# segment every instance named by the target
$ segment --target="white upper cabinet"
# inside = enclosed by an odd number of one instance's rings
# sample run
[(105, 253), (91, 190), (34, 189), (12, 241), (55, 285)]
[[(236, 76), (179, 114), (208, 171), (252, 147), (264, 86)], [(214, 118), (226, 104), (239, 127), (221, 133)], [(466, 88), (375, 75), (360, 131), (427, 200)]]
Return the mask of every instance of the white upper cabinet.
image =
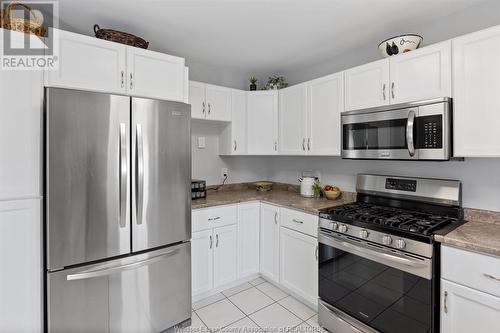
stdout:
[(231, 122), (225, 125), (222, 129), (219, 142), (219, 155), (241, 155), (247, 153), (247, 128), (246, 124), (247, 120), (247, 92), (242, 90), (231, 89)]
[(345, 71), (345, 111), (388, 105), (390, 100), (389, 95), (389, 58), (377, 61), (353, 68), (349, 69)]
[(248, 92), (247, 101), (247, 144), (248, 154), (253, 155), (266, 155), (277, 154), (278, 150), (278, 91), (274, 90), (268, 91), (254, 91)]
[[(59, 59), (58, 70), (46, 70), (46, 86), (76, 89), (101, 92), (126, 94), (127, 89), (126, 50), (128, 46), (121, 44), (107, 41), (79, 34), (58, 30), (59, 46)], [(51, 36), (54, 36), (53, 29), (50, 29)]]
[(446, 42), (435, 44), (390, 58), (390, 96), (391, 104), (401, 103), (443, 97), (451, 97), (451, 40)]
[(184, 102), (184, 96), (185, 59), (182, 58), (134, 47), (127, 46), (127, 90), (129, 95), (143, 97)]
[[(187, 72), (183, 58), (173, 56), (100, 39), (60, 30), (58, 30), (57, 38), (59, 38), (59, 70), (46, 70), (45, 86), (75, 89), (108, 93), (128, 94), (134, 96), (184, 102), (186, 98), (186, 88), (185, 81)], [(54, 36), (51, 28), (51, 36)]]
[(500, 127), (500, 25), (492, 28), (463, 36), (452, 40), (453, 54), (453, 89), (454, 123), (454, 155), (461, 157), (500, 157), (500, 141), (498, 134)]
[(260, 260), (259, 256), (260, 224), (260, 202), (252, 202), (250, 203), (246, 203), (238, 204), (238, 278), (242, 278), (259, 273), (259, 264)]
[(340, 156), (341, 150), (341, 113), (344, 109), (343, 78), (343, 73), (338, 73), (314, 80), (307, 83), (307, 128), (307, 140), (306, 147), (309, 155), (327, 155)]
[(189, 81), (189, 92), (188, 96), (189, 104), (191, 104), (191, 117), (194, 119), (205, 119), (206, 106), (205, 103), (205, 84), (200, 82), (193, 81)]
[(231, 121), (231, 90), (232, 89), (213, 85), (206, 85), (206, 117), (207, 119), (223, 121)]
[[(41, 196), (42, 152), (42, 115), (43, 93), (43, 71), (2, 70), (0, 76), (0, 99), (2, 103), (0, 110), (0, 155), (2, 159), (0, 163), (0, 200), (36, 197)], [(18, 33), (11, 33), (14, 38), (24, 38), (24, 34)], [(4, 36), (0, 28), (0, 39)]]
[(193, 119), (202, 119), (222, 121), (231, 121), (231, 89), (229, 88), (202, 83), (203, 82), (189, 81), (189, 104), (191, 104), (191, 115)]
[(307, 88), (305, 84), (300, 84), (291, 87), (279, 90), (279, 152), (283, 155), (302, 155), (306, 153), (307, 129), (306, 123), (307, 117), (306, 115), (307, 111), (306, 98), (307, 100)]

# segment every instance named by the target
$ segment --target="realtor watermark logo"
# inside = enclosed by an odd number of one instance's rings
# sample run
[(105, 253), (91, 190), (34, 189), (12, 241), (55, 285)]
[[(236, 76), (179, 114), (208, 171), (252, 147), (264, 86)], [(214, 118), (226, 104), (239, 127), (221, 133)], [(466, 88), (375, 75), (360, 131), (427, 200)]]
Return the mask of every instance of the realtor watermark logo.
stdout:
[[(57, 70), (59, 61), (58, 16), (58, 1), (35, 1), (23, 1), (26, 6), (20, 5), (12, 5), (8, 7), (11, 1), (1, 1), (1, 7), (3, 15), (2, 20), (2, 27), (10, 26), (11, 30), (3, 28), (1, 39), (0, 70)], [(19, 33), (15, 28), (21, 26), (29, 26), (30, 23), (36, 27), (40, 23), (45, 29), (45, 34), (42, 36), (38, 36), (32, 33)], [(52, 27), (55, 29), (48, 29)]]

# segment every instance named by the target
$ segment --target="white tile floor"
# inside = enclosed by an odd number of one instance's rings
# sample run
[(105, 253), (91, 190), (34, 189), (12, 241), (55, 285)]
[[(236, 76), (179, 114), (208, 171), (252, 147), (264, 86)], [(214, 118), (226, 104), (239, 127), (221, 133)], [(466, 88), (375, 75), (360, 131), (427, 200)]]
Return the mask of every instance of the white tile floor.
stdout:
[(182, 330), (184, 332), (263, 332), (326, 332), (318, 326), (317, 313), (312, 309), (260, 277), (251, 281), (201, 300), (193, 304), (192, 325)]

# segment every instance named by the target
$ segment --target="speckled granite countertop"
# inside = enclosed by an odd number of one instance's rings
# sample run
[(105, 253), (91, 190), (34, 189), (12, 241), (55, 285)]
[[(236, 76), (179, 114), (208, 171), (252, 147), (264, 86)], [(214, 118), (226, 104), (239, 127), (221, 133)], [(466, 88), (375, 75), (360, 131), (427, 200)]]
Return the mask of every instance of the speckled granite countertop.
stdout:
[(496, 212), (466, 208), (464, 211), (464, 217), (467, 222), (444, 236), (436, 235), (435, 238), (439, 242), (468, 250), (476, 251), (494, 255), (500, 256), (500, 212)]
[(259, 192), (254, 189), (249, 184), (241, 184), (237, 185), (229, 185), (220, 190), (207, 190), (207, 198), (194, 200), (192, 202), (192, 209), (196, 209), (236, 203), (252, 201), (258, 200), (303, 211), (317, 215), (319, 209), (343, 205), (347, 203), (351, 203), (355, 201), (355, 193), (349, 192), (343, 192), (341, 196), (335, 200), (328, 200), (324, 198), (315, 199), (302, 197), (297, 191), (297, 187), (283, 184), (274, 184), (272, 191), (266, 192)]

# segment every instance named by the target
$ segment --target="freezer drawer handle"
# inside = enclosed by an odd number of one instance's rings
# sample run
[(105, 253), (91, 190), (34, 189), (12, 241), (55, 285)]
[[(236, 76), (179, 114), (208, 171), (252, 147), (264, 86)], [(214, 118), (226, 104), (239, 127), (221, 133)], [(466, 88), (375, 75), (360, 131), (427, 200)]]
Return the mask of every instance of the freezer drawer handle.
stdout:
[(108, 268), (93, 270), (85, 271), (75, 274), (67, 275), (67, 280), (69, 281), (87, 279), (97, 277), (105, 276), (119, 273), (130, 270), (136, 269), (162, 260), (175, 254), (179, 252), (179, 248), (170, 251), (145, 260), (124, 265)]
[(126, 227), (126, 207), (127, 185), (127, 176), (128, 172), (127, 165), (127, 153), (126, 130), (126, 123), (120, 123), (120, 149), (119, 174), (120, 178), (119, 189), (120, 196), (119, 203), (119, 210), (120, 218), (119, 216), (120, 227), (122, 228)]
[(137, 220), (136, 222), (139, 226), (143, 221), (143, 203), (144, 181), (144, 165), (143, 146), (142, 127), (139, 123), (136, 126), (136, 150), (136, 173), (137, 171), (136, 180), (136, 208)]

